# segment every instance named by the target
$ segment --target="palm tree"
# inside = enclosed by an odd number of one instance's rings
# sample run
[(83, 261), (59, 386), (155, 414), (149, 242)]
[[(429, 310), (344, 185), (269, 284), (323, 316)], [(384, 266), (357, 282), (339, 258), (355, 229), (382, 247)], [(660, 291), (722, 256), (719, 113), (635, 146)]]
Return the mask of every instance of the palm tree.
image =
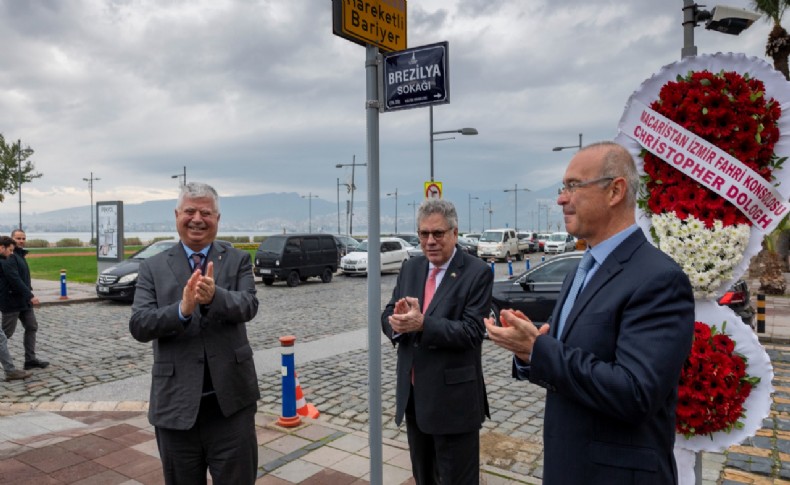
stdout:
[(783, 74), (786, 79), (790, 80), (790, 74), (788, 66), (788, 59), (790, 56), (790, 34), (781, 26), (781, 22), (783, 15), (790, 4), (790, 0), (752, 0), (752, 6), (755, 11), (764, 15), (772, 20), (774, 25), (769, 35), (766, 45), (766, 55), (772, 58), (775, 69)]

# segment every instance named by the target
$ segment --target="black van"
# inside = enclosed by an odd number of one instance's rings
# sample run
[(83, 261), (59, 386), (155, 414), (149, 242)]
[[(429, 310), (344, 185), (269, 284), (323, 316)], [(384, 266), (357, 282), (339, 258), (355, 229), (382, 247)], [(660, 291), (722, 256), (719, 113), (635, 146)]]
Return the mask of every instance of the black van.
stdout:
[(261, 243), (256, 252), (255, 259), (254, 274), (261, 277), (264, 284), (268, 286), (272, 285), (275, 280), (284, 280), (289, 287), (299, 286), (300, 281), (305, 281), (310, 277), (320, 277), (323, 283), (329, 283), (337, 270), (340, 256), (335, 239), (332, 235), (324, 234), (288, 234), (269, 236)]

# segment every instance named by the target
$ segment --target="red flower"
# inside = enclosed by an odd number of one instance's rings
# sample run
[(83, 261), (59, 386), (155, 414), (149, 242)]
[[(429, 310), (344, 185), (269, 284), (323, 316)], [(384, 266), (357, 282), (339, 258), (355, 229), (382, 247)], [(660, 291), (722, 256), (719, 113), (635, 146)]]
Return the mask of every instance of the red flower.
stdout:
[(701, 322), (695, 322), (694, 337), (691, 351), (683, 367), (679, 382), (676, 412), (676, 431), (688, 437), (696, 435), (708, 435), (720, 431), (727, 432), (737, 425), (739, 419), (745, 416), (743, 405), (753, 386), (760, 380), (746, 375), (746, 363), (744, 357), (734, 352), (735, 344), (727, 334), (719, 333), (716, 328)]
[[(660, 89), (659, 98), (651, 103), (651, 108), (726, 152), (751, 168), (768, 181), (772, 172), (771, 160), (779, 134), (778, 121), (781, 114), (779, 103), (772, 99), (765, 99), (763, 82), (753, 78), (748, 79), (736, 72), (723, 72), (716, 74), (706, 71), (695, 71), (675, 82), (668, 82)], [(654, 213), (674, 212), (682, 221), (692, 214), (709, 228), (719, 219), (726, 226), (752, 223), (737, 208), (728, 202), (712, 204), (710, 195), (719, 198), (717, 194), (702, 186), (647, 150), (643, 150), (647, 195), (641, 202), (641, 207), (645, 207)]]

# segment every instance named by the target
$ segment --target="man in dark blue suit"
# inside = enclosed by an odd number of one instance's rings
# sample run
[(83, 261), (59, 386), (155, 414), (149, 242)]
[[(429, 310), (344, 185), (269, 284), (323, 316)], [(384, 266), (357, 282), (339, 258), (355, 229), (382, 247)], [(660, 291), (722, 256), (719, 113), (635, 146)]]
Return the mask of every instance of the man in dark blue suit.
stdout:
[(397, 347), (396, 423), (400, 425), (405, 414), (412, 469), (416, 484), (470, 485), (479, 483), (479, 430), (489, 411), (482, 371), (481, 350), (484, 337), (483, 318), (489, 313), (493, 279), (491, 272), (483, 261), (466, 253), (457, 246), (458, 220), (454, 206), (446, 200), (428, 199), (418, 209), (419, 237), (424, 256), (413, 258), (404, 263), (390, 301), (383, 312), (381, 320), (383, 331)]
[(609, 141), (582, 148), (568, 165), (558, 199), (568, 232), (587, 241), (589, 247), (581, 264), (587, 270), (569, 273), (550, 321), (538, 330), (523, 313), (502, 310), (503, 327), (496, 327), (490, 318), (485, 321), (492, 342), (514, 352), (513, 371), (515, 378), (531, 381), (547, 389), (544, 429), (544, 483), (548, 485), (644, 484), (669, 485), (678, 483), (673, 453), (677, 391), (680, 372), (691, 346), (694, 321), (694, 300), (689, 280), (674, 261), (650, 244), (635, 221), (635, 202), (639, 181), (633, 158), (623, 147)]

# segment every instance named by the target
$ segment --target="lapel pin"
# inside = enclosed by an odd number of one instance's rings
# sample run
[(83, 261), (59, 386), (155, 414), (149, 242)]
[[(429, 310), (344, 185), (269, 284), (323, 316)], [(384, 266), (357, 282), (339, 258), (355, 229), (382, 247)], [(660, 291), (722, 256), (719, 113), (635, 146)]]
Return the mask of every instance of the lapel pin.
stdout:
[(456, 273), (454, 272), (453, 272), (449, 275), (453, 278), (455, 278), (456, 277)]

